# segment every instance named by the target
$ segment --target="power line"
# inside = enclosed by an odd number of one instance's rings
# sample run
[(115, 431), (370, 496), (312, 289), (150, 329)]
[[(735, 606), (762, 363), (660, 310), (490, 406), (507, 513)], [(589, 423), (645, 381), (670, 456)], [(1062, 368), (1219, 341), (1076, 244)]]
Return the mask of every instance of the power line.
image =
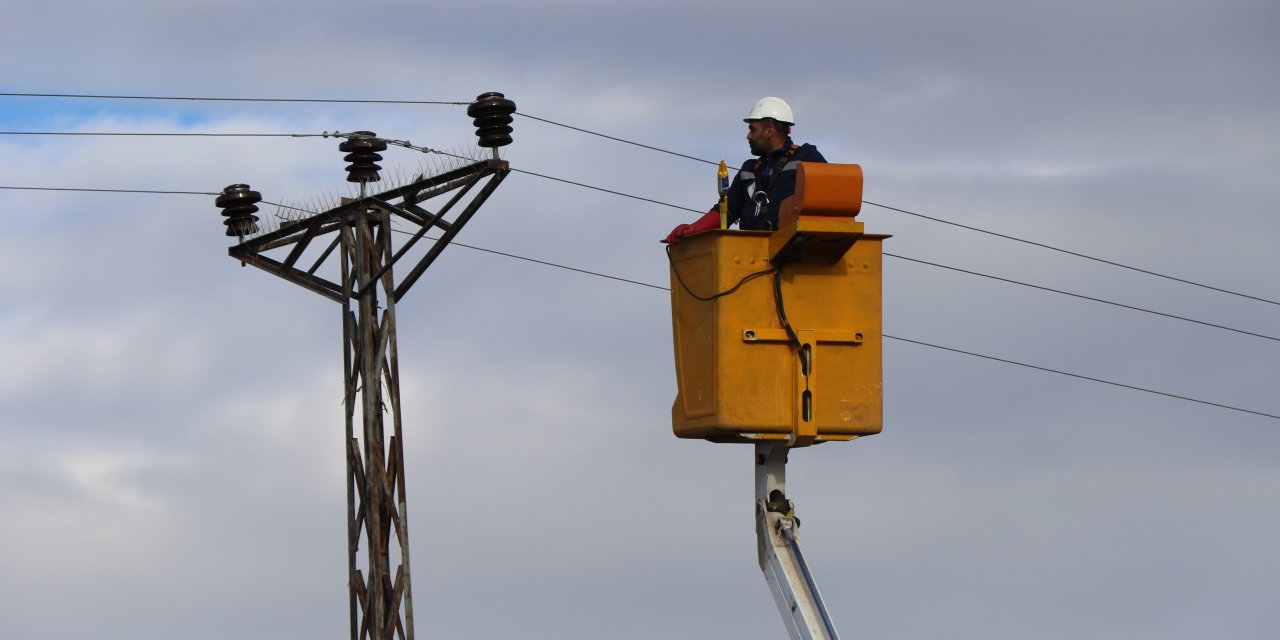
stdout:
[[(881, 334), (886, 338), (1023, 367), (1133, 390), (1260, 416), (1280, 420), (1280, 416), (1238, 407), (1150, 389), (1021, 362), (887, 334)], [(539, 260), (504, 252), (474, 246), (456, 242), (451, 243), (465, 248), (584, 274), (669, 292), (670, 288), (609, 275), (547, 261)], [(203, 195), (220, 195), (212, 192), (142, 190), (67, 188), (29, 187), (18, 187), (0, 186), (0, 189), (59, 191), (113, 192), (124, 193)]]
[(717, 165), (718, 163), (681, 153), (624, 139), (546, 119), (517, 111), (516, 114), (530, 119), (576, 131), (600, 137), (614, 141), (639, 147), (700, 162)]
[(318, 137), (329, 137), (325, 134), (266, 133), (213, 133), (191, 132), (80, 132), (58, 131), (0, 131), (0, 135), (62, 136), (118, 137), (138, 136), (143, 137), (288, 137), (295, 138)]
[(1172, 314), (1070, 292), (969, 270), (884, 252), (885, 256), (990, 279), (998, 281), (1046, 291), (1085, 300), (1106, 304), (1122, 308), (1160, 316), (1265, 339), (1280, 342), (1280, 338), (1252, 332)]
[[(900, 208), (864, 200), (865, 204), (1078, 257), (1190, 285), (1276, 305), (1280, 302), (1199, 283), (1021, 238), (910, 211)], [(0, 92), (0, 96), (102, 99), (210, 101), (227, 102), (362, 103), (383, 104), (431, 104), (468, 105), (468, 101), (354, 100), (151, 96), (14, 93)], [(1106, 384), (1276, 419), (1280, 416), (1240, 408), (1105, 380), (885, 334), (887, 338)], [(1081, 298), (1272, 340), (1276, 338), (1201, 321), (1002, 278), (887, 253), (892, 257)], [(709, 164), (716, 162), (521, 113), (524, 117), (615, 141)], [(189, 133), (181, 134), (34, 132), (0, 132), (9, 135), (177, 135), (219, 137), (241, 136), (248, 137), (307, 137), (299, 134), (211, 134)], [(698, 213), (699, 210), (528, 171), (517, 171), (521, 173), (669, 207)], [(23, 187), (0, 186), (0, 189), (166, 194), (219, 195), (211, 192)], [(647, 287), (669, 290), (658, 286), (458, 243), (453, 243), (464, 247)]]
[[(1038, 242), (1024, 239), (891, 206), (864, 200), (865, 204), (1034, 246), (1202, 288), (1276, 305), (1280, 303), (1269, 299), (1212, 286), (1100, 258)], [(119, 132), (0, 132), (1, 135), (168, 136), (249, 137), (327, 137), (332, 134), (242, 134), (220, 133), (141, 133)], [(680, 210), (701, 214), (700, 210), (530, 171), (513, 168), (512, 171)], [(616, 141), (711, 164), (717, 164), (710, 161), (541, 118), (520, 113), (524, 117)], [(1223, 326), (1066, 292), (1056, 291), (1063, 294), (1177, 319), (1272, 340), (1276, 338)], [(415, 150), (448, 155), (440, 151), (416, 147), (405, 141), (390, 141)], [(1008, 280), (1012, 283), (1055, 291), (1049, 288)], [(922, 263), (950, 269), (951, 267), (915, 260)], [(979, 276), (1001, 279), (974, 272)]]
[[(1280, 342), (1280, 338), (1178, 315), (1070, 292), (1045, 286), (1020, 281), (896, 254), (884, 252), (887, 257), (916, 263), (1007, 283), (1046, 291), (1080, 299), (1196, 324), (1258, 338)], [(697, 211), (676, 205), (634, 195), (523, 170), (512, 169), (513, 172), (518, 172), (612, 194), (683, 210)], [(59, 191), (87, 191), (133, 193), (220, 195), (212, 192), (160, 191), (110, 189), (74, 189), (31, 187), (16, 187), (0, 186), (0, 189), (17, 189)], [(602, 274), (592, 274), (604, 277), (613, 277)], [(524, 259), (519, 256), (510, 256), (519, 259)]]
[[(210, 132), (82, 132), (60, 131), (0, 131), (0, 135), (63, 136), (90, 136), (107, 137), (118, 136), (127, 137), (131, 136), (152, 137), (201, 137), (232, 138), (237, 137), (266, 138), (350, 138), (357, 134), (338, 131), (315, 133), (232, 133)], [(400, 140), (378, 137), (384, 142), (425, 153), (445, 155), (471, 161), (473, 158), (415, 145), (406, 140)]]
[[(1217, 292), (1280, 306), (1280, 302), (1266, 298), (1201, 283), (1089, 255), (1043, 243), (964, 224), (884, 204), (863, 200), (864, 204), (921, 218), (927, 220), (990, 235), (1008, 240), (1022, 243), (1092, 261)], [(719, 164), (713, 161), (668, 150), (541, 118), (520, 114), (538, 121), (631, 145), (677, 156), (708, 164)]]
[(585, 188), (659, 205), (685, 211), (697, 213), (702, 213), (698, 210), (644, 197), (639, 196), (573, 181), (519, 169), (511, 168), (511, 172), (521, 173)]
[(1020, 362), (953, 348), (900, 337), (882, 334), (885, 338), (957, 353), (1051, 373), (1105, 384), (1138, 391), (1207, 405), (1216, 407), (1260, 416), (1280, 420), (1280, 416), (1233, 406), (1145, 388), (1045, 367)]
[[(1062, 253), (1079, 258), (1234, 296), (1280, 306), (1278, 301), (1201, 283), (1089, 255), (1040, 242), (1029, 240), (888, 205), (864, 200), (864, 204), (904, 214)], [(105, 95), (36, 93), (6, 93), (0, 95), (10, 97), (36, 97), (148, 100), (270, 102), (406, 104), (467, 105), (467, 101), (360, 100), (336, 99), (245, 98)], [(530, 119), (619, 142), (708, 164), (718, 164), (713, 161), (629, 140), (523, 113), (516, 113)], [(524, 172), (542, 177), (679, 209), (699, 213), (697, 210), (581, 184), (529, 172)]]
[[(335, 134), (307, 134), (284, 133), (276, 134), (254, 133), (199, 133), (177, 132), (78, 132), (56, 131), (0, 131), (0, 135), (65, 136), (149, 136), (162, 137), (166, 136), (179, 137), (290, 137), (294, 138), (315, 137), (329, 137)], [(685, 211), (700, 213), (699, 210), (605, 188), (525, 170), (511, 168), (513, 172), (520, 173), (611, 194)], [(455, 154), (449, 154), (440, 151), (412, 145), (408, 141), (386, 140), (390, 142), (415, 150), (463, 158)]]
[(419, 105), (470, 105), (471, 101), (390, 100), (368, 99), (319, 99), (297, 98), (251, 98), (131, 95), (108, 95), (53, 93), (32, 93), (0, 92), (0, 97), (26, 97), (49, 98), (94, 99), (174, 101), (242, 102), (273, 103), (317, 103), (340, 104), (396, 104)]
[[(1239, 329), (1186, 317), (1093, 297), (1028, 283), (907, 257), (886, 252), (884, 255), (895, 258), (919, 263), (1001, 281), (1022, 286), (1034, 288), (1073, 297), (1169, 318), (1274, 341), (1280, 341), (1280, 338)], [(523, 173), (586, 188), (686, 211), (701, 213), (699, 210), (586, 184), (513, 168), (512, 171)], [(864, 201), (864, 203), (876, 206), (884, 206)], [(1215, 290), (1231, 293), (1230, 291), (1215, 288)], [(1266, 299), (1254, 298), (1261, 301), (1272, 302)], [(912, 213), (904, 210), (894, 208), (894, 210)], [(1055, 248), (1044, 245), (1048, 248), (1063, 251)], [(1161, 275), (1149, 271), (1153, 275)]]
[[(1156, 390), (1041, 366), (911, 339), (882, 333), (883, 338), (932, 348), (1060, 375), (1094, 382), (1131, 390), (1182, 400), (1273, 419), (1280, 420), (1280, 415), (1271, 414), (1239, 407)], [(529, 259), (511, 254), (472, 247), (466, 247), (585, 274), (607, 278), (669, 292), (670, 288), (625, 279), (545, 261)]]
[(918, 217), (924, 219), (1034, 246), (1109, 265), (1193, 286), (1280, 306), (1280, 302), (1188, 280), (1073, 251), (1035, 241), (1025, 239), (906, 210), (899, 208), (864, 200), (865, 204)]
[(0, 190), (56, 191), (65, 192), (94, 192), (117, 193), (157, 194), (166, 195), (205, 195), (217, 196), (222, 194), (214, 192), (182, 191), (127, 189), (87, 188), (50, 187), (13, 186), (0, 185)]
[[(542, 265), (592, 276), (599, 277), (659, 290), (670, 291), (670, 288), (588, 270), (536, 259), (496, 250), (466, 244), (456, 241), (449, 242), (451, 246), (455, 245), (469, 249)], [(392, 229), (396, 232), (407, 235), (412, 235), (412, 232), (399, 229)], [(431, 236), (424, 236), (429, 240), (435, 241), (439, 239)]]

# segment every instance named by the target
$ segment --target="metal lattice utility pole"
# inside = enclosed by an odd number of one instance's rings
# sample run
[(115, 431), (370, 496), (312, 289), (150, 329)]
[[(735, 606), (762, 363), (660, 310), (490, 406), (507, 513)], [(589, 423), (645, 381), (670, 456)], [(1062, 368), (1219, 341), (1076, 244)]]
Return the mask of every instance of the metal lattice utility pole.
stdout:
[[(241, 241), (228, 250), (231, 257), (281, 277), (341, 304), (343, 320), (350, 632), (351, 640), (414, 640), (407, 506), (395, 310), (397, 304), (511, 170), (497, 155), (496, 148), (512, 143), (510, 123), (516, 105), (499, 93), (485, 93), (469, 106), (481, 146), (495, 149), (493, 159), (480, 160), (376, 194), (367, 193), (369, 183), (380, 181), (378, 163), (389, 142), (366, 130), (342, 135), (349, 182), (359, 183), (359, 196), (325, 211), (301, 216), (291, 214), (274, 230), (259, 229), (255, 214), (262, 195), (243, 184), (228, 186), (215, 202), (226, 217), (227, 234)], [(397, 247), (393, 240), (393, 224), (414, 229)], [(393, 265), (412, 264), (402, 282), (395, 281)], [(448, 193), (450, 197), (433, 212), (427, 204)], [(433, 228), (441, 234), (432, 240), (425, 234)], [(367, 555), (359, 554), (362, 539)]]

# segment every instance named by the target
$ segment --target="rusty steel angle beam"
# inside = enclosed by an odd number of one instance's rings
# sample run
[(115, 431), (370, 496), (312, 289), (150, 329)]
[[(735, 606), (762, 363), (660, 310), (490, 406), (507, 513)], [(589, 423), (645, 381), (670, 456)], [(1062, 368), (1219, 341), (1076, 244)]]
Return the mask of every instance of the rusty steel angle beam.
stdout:
[(313, 275), (328, 258), (341, 242), (341, 236), (336, 234), (333, 240), (322, 253), (313, 264), (311, 268), (306, 271), (307, 274)]
[[(354, 434), (354, 423), (356, 384), (356, 373), (352, 367), (357, 347), (355, 343), (356, 323), (349, 296), (344, 295), (342, 303), (345, 436), (347, 440), (346, 473), (348, 541), (349, 640), (358, 640), (360, 632), (358, 622), (363, 605), (358, 596), (357, 582), (359, 578), (358, 559), (360, 534), (364, 517), (363, 500), (357, 510), (357, 489), (356, 462), (359, 458), (359, 447)], [(351, 267), (348, 248), (353, 238), (344, 224), (336, 235), (340, 246), (340, 275), (344, 294), (351, 290)]]
[[(256, 242), (262, 238), (247, 241), (244, 245), (240, 245), (245, 252), (261, 253), (295, 244), (302, 236), (303, 230), (295, 230), (290, 235), (265, 242)], [(316, 233), (317, 237), (326, 235), (338, 229), (343, 223), (339, 221), (321, 221), (321, 225)]]
[(385, 470), (387, 477), (388, 484), (391, 488), (393, 498), (401, 462), (396, 436), (392, 435), (389, 440), (387, 466)]
[(509, 169), (502, 169), (494, 172), (479, 193), (474, 196), (472, 200), (453, 222), (452, 228), (443, 234), (429, 251), (405, 277), (394, 291), (393, 300), (399, 301), (446, 247), (509, 173)]
[(374, 335), (378, 342), (378, 348), (375, 354), (375, 358), (373, 366), (373, 370), (377, 372), (378, 384), (382, 384), (381, 371), (385, 368), (387, 361), (387, 351), (392, 332), (386, 329), (387, 316), (390, 310), (384, 310), (383, 315), (382, 322), (374, 328)]
[[(433, 226), (443, 229), (445, 234), (456, 234), (465, 221), (460, 222), (446, 223), (443, 226), (437, 223), (445, 222), (442, 217), (484, 177), (491, 174), (486, 166), (484, 169), (466, 178), (449, 201), (436, 214), (430, 214), (431, 218), (428, 222)], [(378, 275), (380, 276), (388, 270), (421, 240), (425, 235), (428, 229), (427, 224), (422, 224), (419, 230), (405, 242)], [(371, 282), (364, 285), (366, 289), (372, 286)], [(395, 299), (399, 299), (398, 294)]]
[(403, 210), (416, 214), (420, 220), (419, 225), (424, 227), (431, 226), (446, 232), (451, 227), (451, 223), (441, 217), (442, 213), (433, 213), (415, 204), (402, 205)]
[(358, 639), (363, 640), (369, 637), (370, 630), (369, 627), (371, 620), (370, 611), (373, 607), (370, 589), (363, 578), (361, 573), (357, 570), (357, 577), (356, 588), (360, 602), (361, 616), (361, 620)]
[(296, 235), (305, 233), (310, 226), (318, 221), (322, 225), (332, 224), (340, 221), (355, 209), (358, 201), (353, 201), (325, 211), (310, 217), (283, 225), (275, 231), (263, 234), (247, 240), (231, 248), (249, 252), (256, 252), (268, 250), (292, 242), (292, 238)]
[[(390, 201), (398, 198), (417, 203), (448, 191), (457, 187), (450, 184), (459, 180), (467, 179), (472, 174), (488, 169), (495, 168), (495, 160), (481, 160), (429, 177), (423, 177), (410, 183), (373, 195), (380, 199)], [(498, 160), (498, 164), (505, 164)]]
[(391, 593), (391, 602), (393, 606), (388, 607), (388, 616), (386, 622), (386, 628), (401, 627), (401, 623), (399, 613), (399, 604), (403, 596), (404, 580), (404, 567), (400, 566), (397, 571), (394, 582), (390, 587)]
[(255, 254), (238, 257), (241, 261), (250, 264), (276, 276), (280, 277), (337, 302), (342, 302), (344, 297), (338, 285), (322, 278), (296, 269), (286, 269), (282, 263), (267, 257)]
[(357, 493), (361, 505), (367, 505), (366, 492), (366, 475), (360, 450), (360, 445), (358, 439), (352, 438), (350, 442), (350, 452), (352, 456), (352, 473), (356, 480)]
[(392, 372), (392, 368), (389, 359), (383, 361), (383, 375), (386, 380), (387, 386), (391, 396), (392, 410), (398, 416), (400, 401), (400, 396), (398, 388), (398, 376)]
[(408, 210), (402, 205), (397, 205), (387, 201), (380, 199), (375, 196), (371, 196), (364, 199), (365, 202), (371, 206), (381, 209), (389, 214), (403, 218), (412, 223), (418, 225), (425, 225), (430, 223), (423, 216), (416, 212)]
[(303, 234), (297, 240), (293, 248), (283, 262), (283, 268), (292, 269), (297, 261), (309, 246), (311, 242), (316, 236), (322, 226), (320, 217), (316, 217)]

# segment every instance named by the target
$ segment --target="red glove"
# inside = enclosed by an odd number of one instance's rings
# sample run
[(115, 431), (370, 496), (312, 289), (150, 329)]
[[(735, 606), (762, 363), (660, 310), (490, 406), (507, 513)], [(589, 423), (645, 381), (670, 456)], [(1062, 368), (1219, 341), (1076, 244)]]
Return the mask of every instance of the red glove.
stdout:
[(663, 242), (673, 245), (678, 244), (683, 237), (709, 230), (719, 228), (720, 222), (720, 215), (718, 209), (713, 209), (692, 224), (681, 224), (676, 227), (672, 231)]

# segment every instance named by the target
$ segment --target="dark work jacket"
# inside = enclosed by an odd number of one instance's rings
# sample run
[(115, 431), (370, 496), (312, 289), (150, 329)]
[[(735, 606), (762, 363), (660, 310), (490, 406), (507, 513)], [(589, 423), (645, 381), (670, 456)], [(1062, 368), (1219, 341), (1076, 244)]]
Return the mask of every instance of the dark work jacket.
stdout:
[[(789, 137), (783, 147), (765, 156), (745, 161), (730, 185), (728, 192), (729, 223), (737, 222), (742, 230), (774, 230), (777, 225), (777, 206), (787, 197), (794, 193), (796, 178), (796, 162), (827, 162), (821, 153), (811, 144), (798, 145), (778, 170), (778, 164), (794, 145)], [(753, 198), (754, 192), (764, 189), (769, 197), (760, 217), (756, 217), (756, 203)], [(713, 210), (718, 210), (718, 201)]]

